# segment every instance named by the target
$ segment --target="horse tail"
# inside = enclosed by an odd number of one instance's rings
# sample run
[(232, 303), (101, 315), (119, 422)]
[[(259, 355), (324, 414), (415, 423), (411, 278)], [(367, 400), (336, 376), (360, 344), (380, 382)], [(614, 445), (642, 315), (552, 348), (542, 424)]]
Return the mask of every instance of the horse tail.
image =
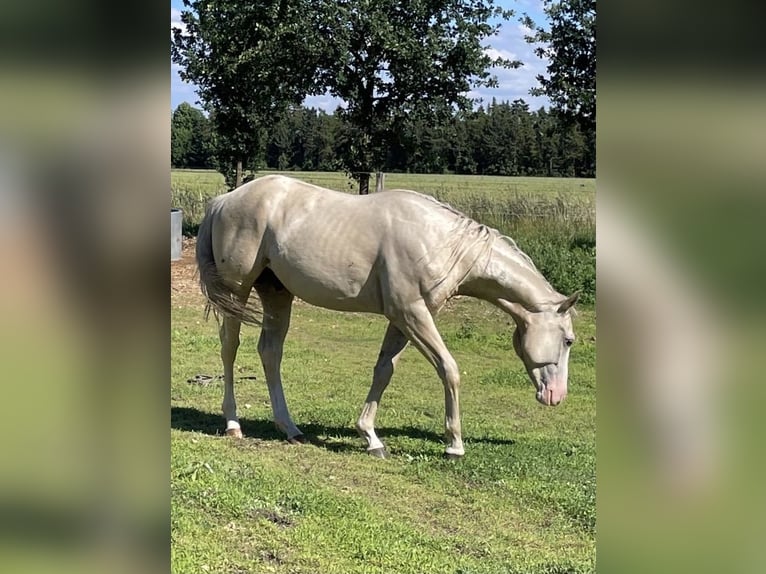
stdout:
[(200, 288), (206, 299), (205, 314), (207, 320), (212, 309), (217, 321), (219, 314), (229, 315), (238, 319), (243, 322), (258, 325), (262, 324), (258, 308), (246, 301), (242, 301), (235, 291), (224, 281), (217, 269), (213, 248), (213, 226), (220, 208), (220, 203), (224, 196), (220, 196), (212, 199), (208, 204), (202, 221), (199, 227), (196, 246), (196, 258), (199, 275)]

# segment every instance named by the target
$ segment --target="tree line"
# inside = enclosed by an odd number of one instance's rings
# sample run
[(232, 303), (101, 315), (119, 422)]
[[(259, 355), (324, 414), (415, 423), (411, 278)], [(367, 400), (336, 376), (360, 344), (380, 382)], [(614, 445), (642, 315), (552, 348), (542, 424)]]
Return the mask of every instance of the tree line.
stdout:
[[(468, 112), (456, 112), (446, 121), (437, 125), (412, 118), (400, 124), (400, 129), (389, 137), (389, 144), (380, 167), (387, 172), (424, 173), (450, 173), (478, 175), (573, 177), (593, 177), (595, 173), (595, 139), (592, 133), (583, 133), (578, 124), (564, 121), (560, 115), (542, 108), (534, 111), (521, 99), (510, 102), (492, 102)], [(355, 139), (339, 115), (308, 107), (291, 108), (268, 128), (260, 129), (246, 168), (255, 171), (261, 169), (315, 171), (337, 171), (345, 169), (343, 158)], [(174, 168), (203, 168), (218, 169), (228, 165), (213, 124), (200, 110), (184, 102), (173, 111), (171, 138), (171, 161)]]

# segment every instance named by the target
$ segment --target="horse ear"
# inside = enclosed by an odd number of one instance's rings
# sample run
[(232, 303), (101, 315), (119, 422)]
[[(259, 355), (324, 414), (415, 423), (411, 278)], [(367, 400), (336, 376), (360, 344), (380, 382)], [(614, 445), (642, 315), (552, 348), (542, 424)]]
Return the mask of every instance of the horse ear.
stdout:
[(560, 303), (558, 309), (558, 313), (563, 314), (567, 312), (577, 301), (580, 295), (579, 291), (575, 293)]

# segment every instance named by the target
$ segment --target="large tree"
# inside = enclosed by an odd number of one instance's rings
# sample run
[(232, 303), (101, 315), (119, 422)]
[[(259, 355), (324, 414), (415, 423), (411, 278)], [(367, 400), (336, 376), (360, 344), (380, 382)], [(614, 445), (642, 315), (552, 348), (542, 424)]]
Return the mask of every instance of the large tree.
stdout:
[(497, 86), (497, 78), (491, 74), (491, 66), (518, 67), (520, 62), (490, 55), (483, 41), (497, 33), (500, 24), (491, 23), (492, 18), (509, 17), (513, 14), (495, 6), (493, 0), (341, 0), (322, 3), (324, 31), (331, 40), (323, 76), (330, 93), (344, 101), (345, 105), (337, 113), (346, 125), (343, 167), (360, 181), (360, 193), (365, 193), (368, 187), (369, 172), (381, 169), (385, 164), (390, 148), (398, 144), (399, 134), (415, 121), (420, 124), (448, 123), (456, 109), (469, 110), (473, 102), (467, 94), (471, 89), (481, 86)]
[(188, 102), (183, 102), (173, 111), (171, 123), (171, 166), (179, 168), (212, 168), (212, 157), (214, 149), (213, 136), (210, 122), (199, 109), (192, 106)]
[(264, 0), (248, 3), (231, 0), (183, 0), (191, 10), (181, 13), (186, 30), (175, 29), (171, 57), (182, 66), (181, 77), (196, 84), (202, 101), (223, 140), (231, 146), (230, 155), (246, 162), (263, 144), (258, 135), (289, 106), (299, 105), (306, 95), (328, 91), (345, 102), (338, 113), (343, 125), (342, 167), (359, 178), (361, 191), (367, 189), (369, 172), (383, 167), (391, 146), (398, 144), (399, 134), (415, 121), (432, 125), (448, 121), (456, 109), (469, 109), (472, 103), (467, 94), (472, 88), (497, 85), (491, 66), (517, 67), (521, 63), (492, 56), (483, 42), (497, 32), (499, 25), (492, 20), (512, 14), (494, 5), (494, 0)]
[(171, 49), (172, 60), (181, 66), (180, 77), (195, 84), (202, 104), (209, 113), (219, 135), (219, 155), (225, 163), (233, 162), (236, 166), (235, 186), (242, 183), (242, 167), (253, 161), (262, 147), (263, 128), (268, 126), (291, 105), (299, 105), (306, 95), (320, 91), (318, 70), (323, 47), (330, 39), (321, 40), (315, 0), (260, 0), (252, 2), (233, 0), (184, 0), (184, 6), (191, 9), (182, 12), (181, 18), (186, 29), (174, 28)]
[(548, 60), (547, 75), (537, 75), (540, 86), (531, 90), (532, 95), (545, 95), (550, 99), (554, 110), (564, 121), (578, 126), (589, 150), (590, 171), (595, 171), (596, 89), (596, 0), (543, 0), (548, 23), (544, 24), (536, 23), (526, 14), (521, 20), (533, 31), (526, 40), (539, 45), (535, 50), (537, 55)]

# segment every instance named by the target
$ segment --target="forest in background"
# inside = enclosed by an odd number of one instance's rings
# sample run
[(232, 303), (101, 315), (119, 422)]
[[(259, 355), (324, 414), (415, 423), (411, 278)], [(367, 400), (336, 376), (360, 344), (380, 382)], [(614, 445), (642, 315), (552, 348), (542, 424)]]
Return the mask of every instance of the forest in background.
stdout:
[[(436, 126), (412, 118), (404, 124), (388, 150), (383, 170), (392, 173), (450, 173), (472, 175), (535, 176), (554, 177), (595, 177), (595, 141), (593, 136), (584, 135), (577, 124), (563, 121), (558, 115), (542, 108), (533, 112), (523, 100), (500, 102), (494, 100), (485, 106), (481, 105), (471, 112), (456, 112), (447, 123)], [(258, 149), (247, 168), (254, 171), (261, 169), (308, 171), (339, 171), (343, 169), (340, 158), (354, 142), (353, 134), (337, 115), (313, 108), (300, 107), (291, 109), (269, 129), (261, 129), (258, 138)], [(218, 138), (211, 120), (199, 109), (184, 102), (173, 111), (171, 134), (171, 161), (174, 168), (218, 169), (216, 154)]]

